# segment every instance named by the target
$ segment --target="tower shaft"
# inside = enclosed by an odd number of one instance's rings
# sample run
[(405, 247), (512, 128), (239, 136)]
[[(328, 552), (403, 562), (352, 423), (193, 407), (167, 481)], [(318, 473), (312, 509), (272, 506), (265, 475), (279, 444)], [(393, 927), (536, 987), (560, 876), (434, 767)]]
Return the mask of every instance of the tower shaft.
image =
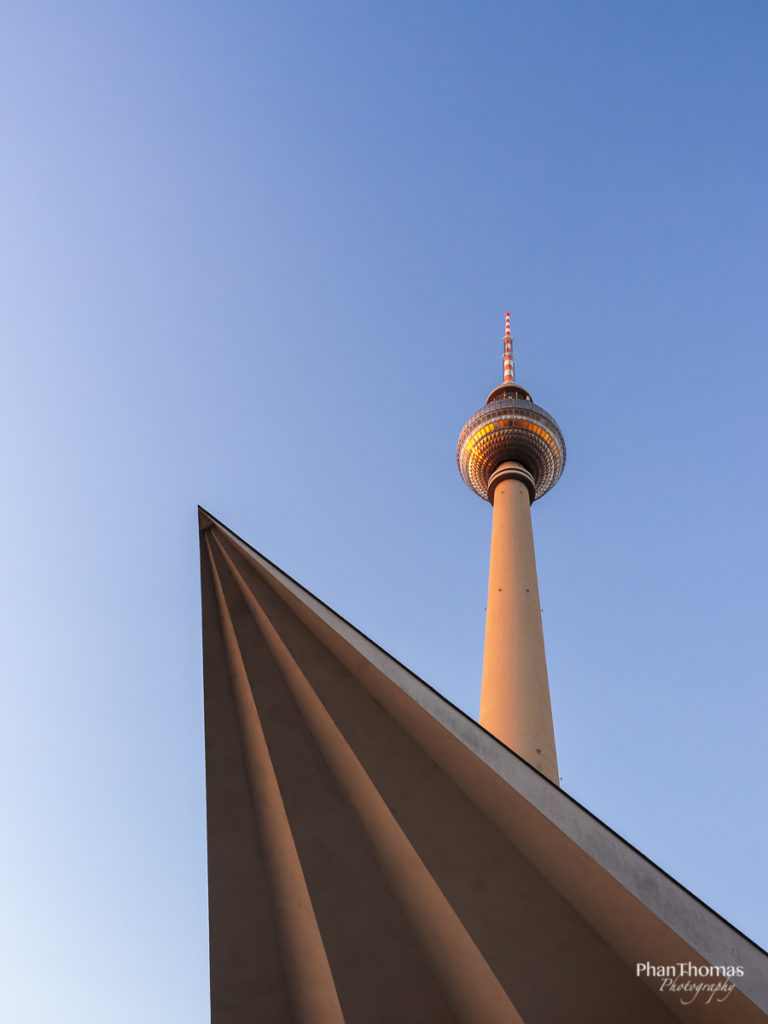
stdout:
[(559, 781), (537, 578), (531, 517), (531, 477), (519, 463), (505, 462), (497, 468), (490, 481), (489, 497), (493, 505), (492, 536), (480, 713), (480, 724), (559, 786)]

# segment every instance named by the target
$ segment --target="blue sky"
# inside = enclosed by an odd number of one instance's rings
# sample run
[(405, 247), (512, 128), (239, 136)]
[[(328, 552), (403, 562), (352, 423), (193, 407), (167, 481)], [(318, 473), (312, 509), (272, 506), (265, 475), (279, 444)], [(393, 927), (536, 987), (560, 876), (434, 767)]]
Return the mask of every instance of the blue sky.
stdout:
[(564, 788), (749, 936), (766, 946), (766, 514), (763, 441), (766, 430), (767, 10), (758, 2), (607, 3), (71, 3), (8, 6), (0, 30), (0, 272), (3, 575), (0, 593), (4, 703), (0, 737), (3, 818), (0, 1018), (17, 1022), (201, 1022), (208, 1020), (203, 738), (196, 507), (199, 502), (470, 714), (477, 714), (491, 510), (463, 486), (454, 463), (460, 427), (500, 379), (504, 310), (511, 310), (519, 379), (561, 424), (569, 452), (563, 480), (533, 510), (556, 733)]

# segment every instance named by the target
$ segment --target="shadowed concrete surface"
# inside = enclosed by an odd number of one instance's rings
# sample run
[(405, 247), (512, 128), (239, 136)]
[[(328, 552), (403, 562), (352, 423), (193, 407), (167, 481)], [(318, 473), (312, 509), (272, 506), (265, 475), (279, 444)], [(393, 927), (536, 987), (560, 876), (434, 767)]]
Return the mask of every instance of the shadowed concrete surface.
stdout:
[[(586, 1024), (684, 1021), (755, 1022), (768, 1020), (768, 957), (530, 766), (201, 509), (200, 515), (205, 705), (212, 1023), (342, 1022)], [(635, 963), (742, 964), (745, 974), (723, 1004), (700, 996), (684, 1007), (678, 993), (659, 992), (660, 979), (637, 977)]]

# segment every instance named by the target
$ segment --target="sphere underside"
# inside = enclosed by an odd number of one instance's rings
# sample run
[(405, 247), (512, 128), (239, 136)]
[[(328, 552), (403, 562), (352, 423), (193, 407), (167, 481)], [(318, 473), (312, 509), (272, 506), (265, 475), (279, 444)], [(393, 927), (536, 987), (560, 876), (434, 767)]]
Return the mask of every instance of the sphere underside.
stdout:
[(457, 461), (460, 473), (466, 484), (481, 497), (488, 500), (488, 483), (493, 472), (503, 461), (520, 462), (533, 476), (535, 487), (535, 500), (552, 488), (561, 475), (565, 462), (565, 446), (559, 427), (546, 411), (531, 402), (520, 399), (504, 399), (489, 403), (473, 415), (464, 426), (457, 447)]

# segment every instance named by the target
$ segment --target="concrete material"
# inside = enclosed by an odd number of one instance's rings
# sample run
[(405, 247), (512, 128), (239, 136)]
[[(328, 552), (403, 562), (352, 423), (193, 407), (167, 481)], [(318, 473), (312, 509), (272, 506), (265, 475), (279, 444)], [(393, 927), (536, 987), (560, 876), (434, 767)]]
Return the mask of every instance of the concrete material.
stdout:
[(480, 724), (559, 786), (559, 779), (544, 645), (531, 519), (531, 475), (518, 463), (504, 462), (496, 469), (489, 483), (489, 499), (494, 504), (480, 712)]
[[(201, 512), (202, 545), (213, 1024), (296, 1019), (268, 865), (268, 835), (281, 815), (260, 816), (250, 794), (232, 675), (217, 597), (217, 578), (245, 672), (344, 1020), (437, 1024), (476, 1020), (424, 935), (442, 915), (429, 910), (436, 887), (474, 949), (462, 961), (485, 963), (525, 1024), (638, 1024), (667, 1021), (755, 1024), (768, 1020), (767, 956), (488, 733), (210, 516)], [(701, 1000), (686, 1007), (634, 972), (636, 961), (744, 964), (746, 973), (724, 1005), (707, 1007)]]
[[(288, 992), (298, 1024), (345, 1024), (321, 937), (280, 793), (276, 777), (219, 577), (214, 568), (214, 585), (229, 666), (229, 670), (253, 807), (257, 816), (264, 857), (270, 880), (270, 886), (288, 983)], [(210, 544), (206, 537), (209, 559), (213, 562)]]

